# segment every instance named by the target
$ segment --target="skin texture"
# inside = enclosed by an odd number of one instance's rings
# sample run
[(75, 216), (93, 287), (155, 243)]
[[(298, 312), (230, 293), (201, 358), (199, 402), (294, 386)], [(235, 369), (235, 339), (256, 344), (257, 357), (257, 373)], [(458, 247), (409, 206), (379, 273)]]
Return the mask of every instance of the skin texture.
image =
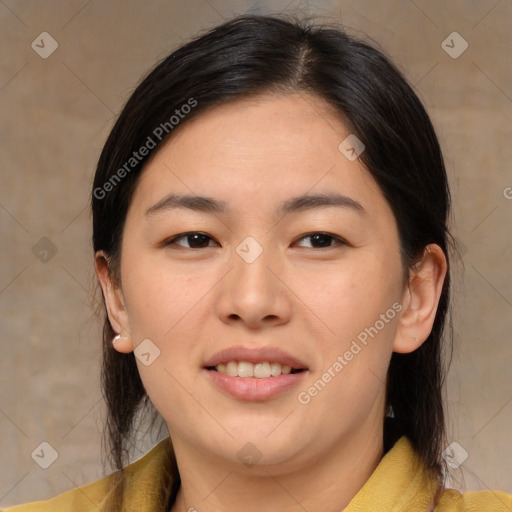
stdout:
[[(127, 354), (147, 338), (159, 348), (160, 354), (149, 367), (137, 361), (141, 378), (153, 404), (165, 419), (174, 445), (182, 482), (173, 512), (194, 508), (203, 512), (247, 510), (342, 512), (375, 469), (383, 455), (382, 431), (385, 412), (385, 379), (392, 352), (412, 352), (430, 334), (446, 270), (446, 260), (440, 247), (432, 245), (404, 283), (397, 227), (391, 209), (368, 171), (358, 160), (349, 161), (337, 147), (350, 133), (330, 106), (322, 100), (307, 94), (267, 95), (214, 108), (183, 125), (146, 165), (129, 209), (123, 235), (120, 284), (112, 282), (103, 252), (96, 254), (96, 268), (113, 328), (123, 335), (114, 348)], [(302, 383), (271, 400), (250, 403), (227, 396), (212, 385), (201, 367), (215, 352), (235, 345), (280, 347), (305, 362), (309, 370)], [(397, 302), (402, 309), (352, 358), (308, 404), (300, 403), (296, 395), (312, 386), (350, 347), (357, 335), (374, 324)], [(365, 209), (364, 215), (346, 207), (322, 207), (278, 216), (275, 210), (280, 202), (299, 195), (337, 192), (358, 201)], [(182, 208), (145, 215), (146, 210), (170, 193), (210, 196), (228, 203), (226, 213), (200, 212)], [(246, 263), (235, 250), (248, 235), (254, 238), (264, 251), (253, 263)], [(237, 454), (250, 441), (262, 455), (252, 468), (243, 464)], [(166, 247), (162, 242), (194, 230), (210, 236), (197, 248), (189, 248), (190, 238), (182, 237)], [(335, 236), (322, 243), (305, 235), (325, 231)]]

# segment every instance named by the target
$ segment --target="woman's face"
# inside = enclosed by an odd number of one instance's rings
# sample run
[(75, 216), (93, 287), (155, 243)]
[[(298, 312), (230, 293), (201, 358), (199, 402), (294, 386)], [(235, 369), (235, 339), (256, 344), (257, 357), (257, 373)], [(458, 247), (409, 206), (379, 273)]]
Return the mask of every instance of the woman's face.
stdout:
[[(309, 94), (265, 96), (218, 107), (188, 122), (156, 153), (143, 172), (128, 211), (122, 242), (121, 287), (125, 310), (119, 317), (134, 343), (141, 378), (151, 400), (166, 421), (177, 451), (192, 450), (225, 463), (253, 460), (282, 469), (308, 464), (356, 441), (381, 436), (384, 413), (386, 372), (395, 341), (400, 338), (400, 312), (405, 294), (396, 222), (391, 210), (371, 175), (350, 150), (338, 148), (350, 133), (327, 104)], [(220, 371), (256, 372), (259, 377), (230, 376), (206, 367), (221, 361)], [(267, 377), (269, 370), (279, 374), (278, 362), (303, 371)]]

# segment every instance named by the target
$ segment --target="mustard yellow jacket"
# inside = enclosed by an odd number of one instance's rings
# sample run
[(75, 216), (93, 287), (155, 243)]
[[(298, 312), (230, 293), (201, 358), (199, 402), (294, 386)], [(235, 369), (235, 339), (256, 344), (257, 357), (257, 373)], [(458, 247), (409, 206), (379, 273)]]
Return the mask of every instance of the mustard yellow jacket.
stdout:
[[(427, 477), (425, 472), (420, 469), (422, 465), (409, 440), (405, 436), (400, 438), (385, 455), (371, 476), (346, 508), (347, 512), (512, 512), (512, 495), (504, 492), (496, 491), (485, 491), (462, 493), (451, 489), (444, 491), (435, 509), (431, 508), (435, 491), (435, 483)], [(163, 474), (166, 459), (169, 455), (167, 439), (157, 445), (143, 457), (128, 466), (126, 470), (127, 483), (123, 495), (123, 512), (157, 512), (161, 486), (170, 484)], [(102, 479), (84, 486), (63, 493), (47, 501), (39, 501), (3, 509), (4, 512), (101, 512), (108, 496), (112, 474)]]

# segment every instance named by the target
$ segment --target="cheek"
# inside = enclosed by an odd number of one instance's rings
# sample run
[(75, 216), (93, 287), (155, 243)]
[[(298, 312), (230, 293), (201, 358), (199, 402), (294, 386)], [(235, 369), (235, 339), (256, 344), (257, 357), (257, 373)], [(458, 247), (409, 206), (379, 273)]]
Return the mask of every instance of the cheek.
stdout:
[[(379, 319), (381, 314), (385, 314), (400, 297), (400, 265), (394, 258), (379, 259), (373, 252), (355, 251), (344, 261), (315, 272), (298, 272), (294, 280), (298, 294), (329, 330), (335, 339), (343, 344), (357, 336), (362, 330), (375, 324)], [(395, 318), (393, 309), (388, 316)], [(388, 324), (393, 322), (386, 322), (386, 328), (381, 330), (388, 331)]]
[(308, 385), (313, 386), (312, 395), (321, 391), (323, 398), (316, 400), (314, 406), (320, 414), (334, 405), (364, 416), (374, 405), (382, 393), (398, 321), (401, 268), (397, 259), (380, 259), (373, 254), (361, 252), (353, 259), (324, 275), (318, 274), (302, 284), (311, 291), (306, 301), (328, 327), (330, 332), (327, 336), (319, 336), (316, 341), (319, 351), (319, 365)]
[(196, 271), (193, 275), (178, 268), (169, 268), (164, 264), (156, 265), (154, 260), (140, 258), (135, 262), (127, 250), (126, 267), (130, 270), (123, 282), (123, 286), (132, 334), (138, 337), (153, 337), (161, 341), (172, 340), (172, 334), (178, 330), (182, 335), (191, 322), (197, 326), (197, 315), (201, 314), (201, 300), (213, 286), (215, 281), (212, 275), (208, 276)]
[(134, 345), (138, 346), (143, 340), (149, 339), (157, 347), (156, 352), (158, 356), (148, 365), (144, 364), (143, 359), (136, 359), (139, 373), (149, 397), (156, 408), (168, 418), (176, 410), (188, 410), (189, 400), (180, 383), (186, 382), (192, 372), (196, 370), (195, 356), (204, 309), (200, 300), (206, 293), (209, 283), (197, 275), (192, 277), (174, 269), (172, 272), (163, 265), (155, 265), (153, 261), (146, 261), (142, 258), (130, 266), (130, 261), (126, 257), (126, 264), (130, 269), (130, 273), (123, 284), (126, 294), (126, 302)]

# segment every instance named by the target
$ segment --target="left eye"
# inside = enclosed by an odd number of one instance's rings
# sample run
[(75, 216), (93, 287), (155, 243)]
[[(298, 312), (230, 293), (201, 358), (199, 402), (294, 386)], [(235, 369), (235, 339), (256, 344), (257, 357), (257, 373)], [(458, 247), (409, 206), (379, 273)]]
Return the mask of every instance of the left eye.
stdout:
[[(165, 246), (170, 246), (175, 245), (193, 249), (199, 249), (209, 247), (209, 241), (214, 241), (210, 236), (200, 232), (188, 232), (174, 237), (165, 242)], [(310, 239), (312, 245), (308, 247), (316, 248), (328, 248), (337, 245), (346, 245), (346, 242), (338, 236), (323, 232), (315, 232), (302, 236), (298, 241)], [(183, 239), (184, 239), (188, 245), (176, 242)]]
[[(331, 247), (334, 245), (347, 244), (344, 240), (337, 236), (322, 232), (313, 233), (303, 236), (300, 240), (308, 239), (309, 238), (313, 244), (319, 244), (320, 248)], [(333, 240), (335, 242), (333, 245), (329, 242)]]

